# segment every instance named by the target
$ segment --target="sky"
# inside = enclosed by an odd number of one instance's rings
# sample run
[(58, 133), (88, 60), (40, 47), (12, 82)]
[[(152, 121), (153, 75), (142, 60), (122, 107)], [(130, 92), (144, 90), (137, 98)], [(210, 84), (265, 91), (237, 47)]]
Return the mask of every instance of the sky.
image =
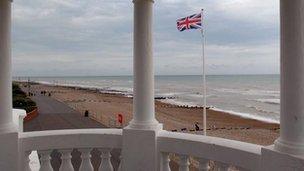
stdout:
[[(13, 76), (99, 76), (132, 75), (133, 66), (133, 5), (131, 0), (25, 0), (13, 0), (12, 42)], [(154, 23), (153, 27), (154, 43), (154, 66), (156, 75), (198, 75), (202, 73), (201, 42), (200, 32), (195, 30), (180, 32), (176, 29), (176, 19), (199, 12), (202, 7), (205, 11), (204, 25), (206, 40), (206, 45), (205, 49), (207, 74), (213, 75), (224, 74), (279, 74), (279, 0), (155, 0), (154, 7)]]

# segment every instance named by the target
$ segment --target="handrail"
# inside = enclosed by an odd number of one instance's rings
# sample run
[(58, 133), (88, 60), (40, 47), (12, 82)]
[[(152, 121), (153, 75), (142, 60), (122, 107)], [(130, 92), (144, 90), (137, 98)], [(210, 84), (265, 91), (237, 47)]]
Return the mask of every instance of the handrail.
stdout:
[(121, 148), (122, 144), (122, 130), (120, 129), (71, 129), (67, 130), (59, 130), (45, 131), (31, 132), (19, 133), (19, 139), (22, 145), (22, 151), (41, 150), (56, 149), (79, 148)]
[(260, 165), (261, 151), (262, 146), (248, 143), (231, 140), (221, 138), (213, 137), (198, 135), (182, 133), (176, 133), (172, 132), (162, 131), (158, 137), (158, 146), (159, 152), (173, 153), (191, 156), (220, 162), (225, 163), (236, 166), (246, 169), (255, 170), (259, 170)]

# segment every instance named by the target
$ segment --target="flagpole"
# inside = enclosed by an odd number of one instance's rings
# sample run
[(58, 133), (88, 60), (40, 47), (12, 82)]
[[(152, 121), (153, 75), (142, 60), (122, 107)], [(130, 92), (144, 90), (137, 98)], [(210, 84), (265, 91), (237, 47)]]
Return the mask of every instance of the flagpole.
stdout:
[(204, 132), (205, 137), (207, 134), (207, 124), (206, 107), (206, 78), (205, 61), (205, 38), (203, 26), (203, 10), (202, 8), (201, 15), (201, 30), (202, 38), (201, 36), (202, 42), (202, 55), (203, 71), (203, 118)]

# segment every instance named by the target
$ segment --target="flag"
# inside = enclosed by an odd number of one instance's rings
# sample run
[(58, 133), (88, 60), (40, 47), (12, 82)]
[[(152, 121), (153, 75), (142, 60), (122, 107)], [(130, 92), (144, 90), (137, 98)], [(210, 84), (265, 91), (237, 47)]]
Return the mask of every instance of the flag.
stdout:
[(192, 29), (202, 29), (202, 13), (197, 13), (199, 14), (194, 14), (190, 16), (185, 17), (177, 20), (177, 29), (182, 32), (182, 31)]

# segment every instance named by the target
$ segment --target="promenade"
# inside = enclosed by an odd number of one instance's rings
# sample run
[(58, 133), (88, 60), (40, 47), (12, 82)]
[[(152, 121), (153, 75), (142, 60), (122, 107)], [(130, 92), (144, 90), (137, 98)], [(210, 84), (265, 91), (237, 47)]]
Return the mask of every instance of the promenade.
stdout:
[[(24, 132), (37, 131), (51, 130), (72, 129), (76, 129), (99, 128), (106, 128), (105, 126), (91, 119), (92, 118), (85, 117), (80, 113), (74, 110), (65, 104), (54, 99), (48, 96), (41, 95), (37, 93), (36, 96), (31, 97), (36, 103), (38, 107), (38, 111), (39, 115), (31, 121), (24, 123)], [(51, 163), (54, 169), (54, 171), (58, 171), (61, 161), (60, 156), (62, 155), (56, 151), (55, 149), (51, 155), (52, 159)], [(92, 156), (92, 164), (96, 171), (101, 161), (100, 155), (102, 154), (97, 150), (95, 149), (91, 152)], [(81, 163), (80, 152), (74, 150), (72, 153), (72, 162), (76, 170), (80, 169), (79, 168)], [(114, 149), (111, 154), (113, 157), (111, 158), (114, 169), (118, 168), (119, 159), (120, 151)]]

